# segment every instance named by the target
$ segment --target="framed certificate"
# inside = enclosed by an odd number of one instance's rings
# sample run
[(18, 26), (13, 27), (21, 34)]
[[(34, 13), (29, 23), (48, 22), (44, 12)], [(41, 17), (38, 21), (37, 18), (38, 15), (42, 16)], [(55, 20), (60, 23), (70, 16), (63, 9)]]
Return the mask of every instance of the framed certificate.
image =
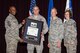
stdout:
[(41, 34), (43, 26), (43, 22), (41, 21), (30, 19), (28, 18), (27, 17), (25, 26), (24, 31), (24, 37), (23, 37), (25, 42), (31, 44), (39, 45), (41, 41)]

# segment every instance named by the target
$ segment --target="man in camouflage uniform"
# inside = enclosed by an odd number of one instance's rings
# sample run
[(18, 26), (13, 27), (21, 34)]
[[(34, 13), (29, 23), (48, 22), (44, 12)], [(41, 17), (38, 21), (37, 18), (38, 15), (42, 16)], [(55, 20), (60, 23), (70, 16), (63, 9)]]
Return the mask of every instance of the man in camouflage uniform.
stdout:
[(33, 11), (34, 14), (28, 17), (30, 19), (38, 20), (39, 21), (43, 21), (44, 22), (43, 27), (41, 38), (41, 42), (40, 45), (29, 44), (28, 42), (27, 47), (28, 53), (34, 53), (34, 48), (36, 48), (37, 53), (42, 53), (43, 49), (43, 44), (44, 38), (44, 34), (46, 34), (48, 30), (48, 28), (45, 18), (39, 14), (39, 7), (38, 6), (34, 6)]
[(24, 25), (24, 21), (20, 24), (18, 24), (18, 22), (14, 15), (16, 14), (16, 8), (13, 6), (12, 5), (9, 9), (9, 13), (10, 12), (5, 21), (5, 25), (6, 31), (5, 38), (7, 46), (6, 51), (8, 53), (16, 53), (17, 47), (17, 46), (18, 41), (22, 41), (20, 42), (24, 41), (19, 37), (19, 29), (22, 25), (23, 23)]
[(51, 19), (49, 31), (48, 41), (49, 53), (61, 53), (61, 43), (63, 36), (63, 27), (62, 20), (56, 16), (57, 12), (57, 9), (55, 8), (54, 7), (51, 11), (51, 17), (52, 15)]
[(75, 36), (77, 36), (76, 23), (73, 19), (69, 18), (71, 17), (71, 11), (70, 10), (66, 10), (65, 12), (65, 16), (66, 20), (64, 23), (64, 44), (67, 50), (67, 53), (76, 53), (77, 40), (77, 37)]

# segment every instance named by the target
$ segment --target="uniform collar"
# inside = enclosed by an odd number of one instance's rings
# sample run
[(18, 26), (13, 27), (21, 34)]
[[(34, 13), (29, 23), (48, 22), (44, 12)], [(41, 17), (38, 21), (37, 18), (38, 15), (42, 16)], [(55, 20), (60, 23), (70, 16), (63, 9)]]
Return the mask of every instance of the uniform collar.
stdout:
[[(55, 20), (59, 19), (58, 18), (56, 15), (56, 19), (54, 19)], [(52, 16), (51, 19), (52, 21), (53, 19), (53, 18)]]
[(9, 12), (9, 16), (14, 17), (16, 17), (10, 13)]
[(67, 20), (66, 18), (66, 21), (70, 21), (72, 19)]
[[(34, 15), (31, 15), (35, 17), (36, 15), (32, 14)], [(37, 17), (40, 15), (39, 13), (37, 16)]]

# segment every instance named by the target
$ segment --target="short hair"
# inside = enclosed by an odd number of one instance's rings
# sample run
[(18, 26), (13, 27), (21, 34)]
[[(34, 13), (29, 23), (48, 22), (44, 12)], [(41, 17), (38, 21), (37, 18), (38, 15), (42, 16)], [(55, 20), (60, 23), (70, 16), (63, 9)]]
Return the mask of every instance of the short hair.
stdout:
[(39, 9), (39, 7), (38, 6), (34, 6), (33, 9), (36, 7)]
[(10, 5), (9, 10), (13, 7), (15, 8), (15, 6), (11, 6)]
[(52, 9), (52, 10), (55, 9), (57, 13), (57, 9), (55, 7), (53, 8)]
[(64, 13), (69, 12), (70, 17), (74, 16), (72, 15), (72, 11), (69, 9), (68, 9), (64, 11), (66, 12)]

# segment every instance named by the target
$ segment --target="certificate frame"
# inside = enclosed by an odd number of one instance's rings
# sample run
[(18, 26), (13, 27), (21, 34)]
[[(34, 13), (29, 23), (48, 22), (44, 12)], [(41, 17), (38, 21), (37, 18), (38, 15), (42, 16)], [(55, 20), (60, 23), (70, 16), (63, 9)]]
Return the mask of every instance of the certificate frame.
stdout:
[(24, 42), (31, 44), (38, 45), (40, 45), (41, 39), (41, 34), (43, 27), (43, 22), (41, 21), (31, 19), (27, 18), (26, 21), (24, 29), (24, 33), (23, 36)]

